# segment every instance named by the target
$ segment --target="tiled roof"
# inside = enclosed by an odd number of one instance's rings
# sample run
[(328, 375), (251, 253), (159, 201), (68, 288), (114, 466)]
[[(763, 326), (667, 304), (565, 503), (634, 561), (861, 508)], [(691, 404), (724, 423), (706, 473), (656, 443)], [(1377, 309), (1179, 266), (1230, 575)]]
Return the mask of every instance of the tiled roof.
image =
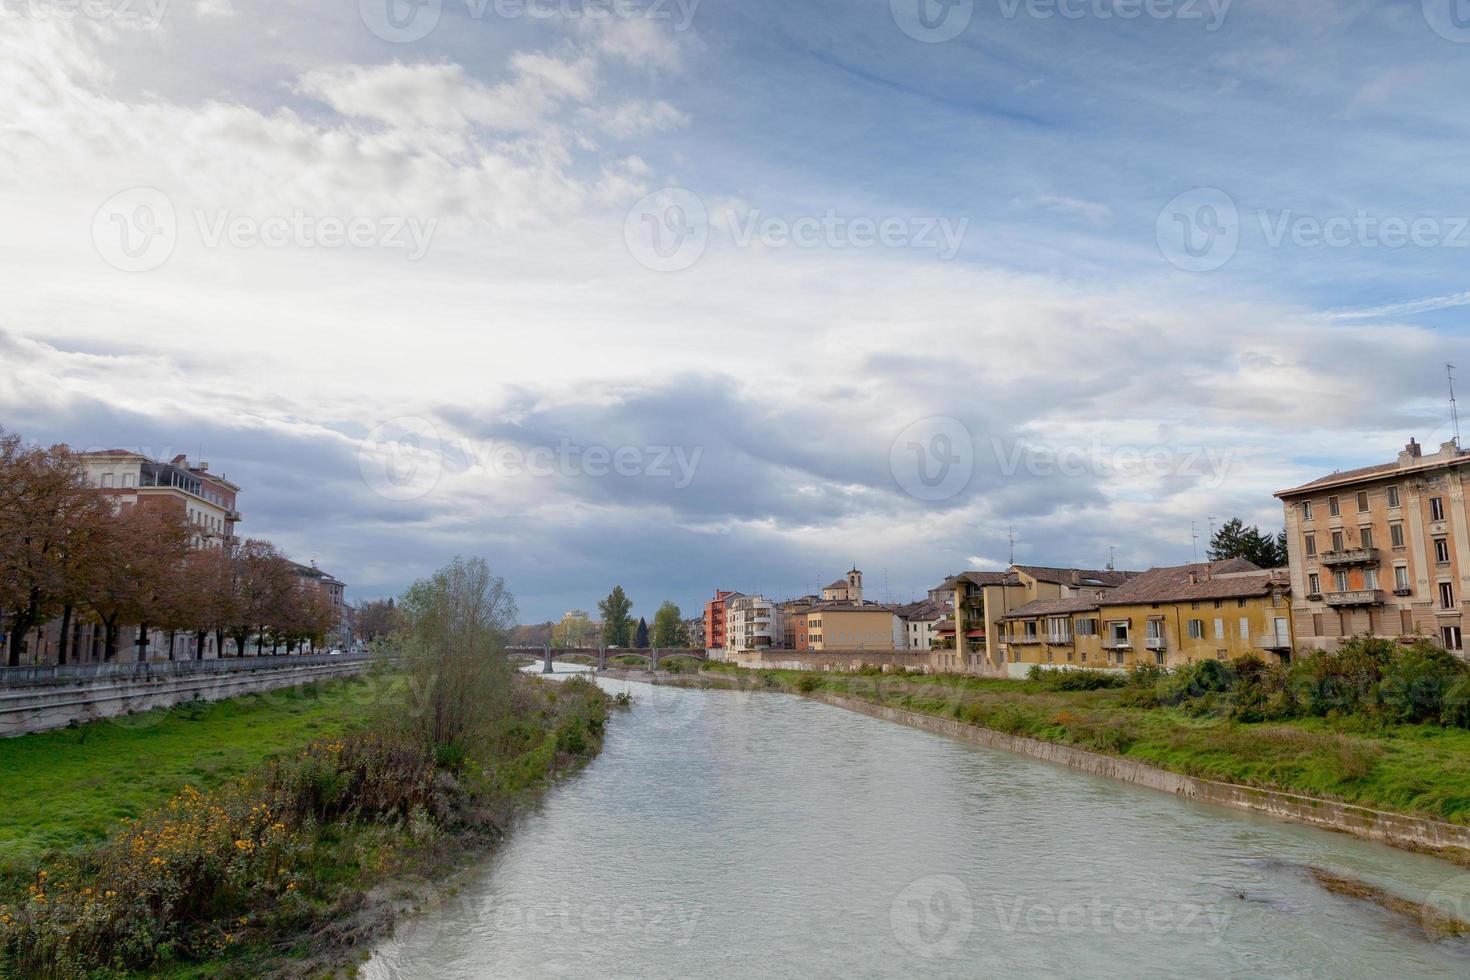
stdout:
[(1336, 472), (1291, 489), (1279, 491), (1276, 495), (1280, 496), (1300, 493), (1342, 482), (1349, 482), (1394, 472), (1400, 469), (1399, 463), (1395, 462), (1374, 465)]
[(1018, 584), (1018, 580), (1014, 574), (1008, 571), (997, 572), (983, 571), (966, 571), (950, 576), (944, 584), (952, 587), (963, 581), (982, 586), (989, 585), (995, 585)]
[(902, 618), (906, 620), (934, 620), (941, 619), (948, 614), (948, 610), (939, 604), (926, 599), (916, 602), (893, 607), (893, 611)]
[(848, 582), (843, 578), (842, 580), (836, 580), (823, 588), (828, 589), (843, 589), (848, 588)]
[(1039, 581), (1058, 585), (1072, 584), (1072, 575), (1075, 571), (1081, 585), (1116, 587), (1141, 573), (1130, 571), (1076, 569), (1039, 566), (1015, 565), (1015, 569)]
[(1097, 600), (1102, 605), (1189, 601), (1252, 597), (1266, 595), (1274, 584), (1278, 588), (1285, 586), (1275, 571), (1264, 570), (1244, 559), (1225, 560), (1151, 569)]
[(1051, 615), (1058, 615), (1098, 610), (1099, 599), (1078, 597), (1076, 598), (1048, 599), (1034, 600), (1006, 614), (1002, 619), (1020, 619)]

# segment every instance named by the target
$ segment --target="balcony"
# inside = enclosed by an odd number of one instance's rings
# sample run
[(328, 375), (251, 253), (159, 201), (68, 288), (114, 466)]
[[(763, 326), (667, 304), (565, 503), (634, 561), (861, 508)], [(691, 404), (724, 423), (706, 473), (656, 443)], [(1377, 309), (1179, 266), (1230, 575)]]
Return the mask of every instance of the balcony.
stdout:
[(1274, 634), (1258, 635), (1254, 639), (1254, 646), (1259, 649), (1271, 651), (1291, 650), (1290, 636)]
[(1047, 632), (1045, 642), (1054, 645), (1063, 645), (1073, 643), (1073, 634), (1069, 631), (1061, 632)]
[(1112, 637), (1104, 640), (1102, 645), (1104, 649), (1113, 650), (1128, 650), (1132, 649), (1133, 644), (1130, 638), (1120, 638)]
[(965, 596), (961, 599), (961, 608), (969, 610), (979, 611), (983, 612), (984, 606), (984, 598), (982, 592)]
[(1041, 642), (1041, 637), (1037, 634), (1025, 634), (1014, 636), (1009, 638), (1009, 642), (1015, 644), (1037, 644)]
[(1168, 647), (1166, 637), (1150, 635), (1145, 638), (1145, 647), (1150, 650), (1164, 650)]
[(1413, 592), (1413, 589), (1409, 587), (1398, 587), (1393, 590), (1393, 595), (1400, 597), (1405, 597), (1412, 596)]
[(1366, 606), (1381, 605), (1384, 601), (1383, 591), (1377, 589), (1364, 589), (1347, 591), (1331, 592), (1324, 594), (1324, 601), (1328, 606), (1337, 607)]
[(1379, 564), (1379, 553), (1377, 548), (1373, 547), (1360, 548), (1325, 552), (1319, 556), (1320, 563), (1325, 566), (1372, 565)]

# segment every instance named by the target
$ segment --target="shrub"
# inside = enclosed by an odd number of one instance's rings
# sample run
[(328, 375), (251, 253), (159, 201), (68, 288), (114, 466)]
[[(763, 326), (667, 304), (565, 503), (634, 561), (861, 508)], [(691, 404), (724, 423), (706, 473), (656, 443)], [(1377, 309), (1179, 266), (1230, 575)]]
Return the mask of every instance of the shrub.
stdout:
[(1028, 680), (1052, 691), (1089, 691), (1125, 687), (1128, 682), (1126, 677), (1108, 671), (1075, 669), (1047, 669), (1039, 665), (1033, 665), (1028, 672)]
[(800, 692), (808, 694), (816, 690), (820, 687), (822, 682), (821, 678), (814, 675), (804, 675), (797, 682), (797, 687)]

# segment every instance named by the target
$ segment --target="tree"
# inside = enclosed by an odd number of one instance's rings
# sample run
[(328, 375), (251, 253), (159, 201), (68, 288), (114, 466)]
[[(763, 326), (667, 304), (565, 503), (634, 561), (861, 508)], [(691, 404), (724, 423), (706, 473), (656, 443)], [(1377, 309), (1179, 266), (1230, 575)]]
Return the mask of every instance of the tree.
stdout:
[(1262, 533), (1257, 525), (1246, 526), (1238, 516), (1227, 522), (1218, 529), (1211, 540), (1208, 556), (1211, 561), (1243, 558), (1265, 569), (1281, 567), (1287, 564), (1285, 531), (1273, 537)]
[[(145, 637), (148, 624), (169, 618), (164, 599), (167, 594), (164, 584), (187, 554), (191, 532), (190, 526), (173, 510), (134, 504), (109, 515), (102, 525), (101, 547), (86, 569), (83, 586), (88, 609), (104, 630), (105, 660), (114, 660), (118, 652), (118, 630), (122, 624), (137, 624), (140, 637)], [(139, 643), (138, 653), (141, 660), (144, 650)]]
[(418, 704), (408, 721), (450, 757), (463, 753), (466, 739), (486, 720), (502, 716), (508, 710), (513, 669), (504, 654), (506, 639), (516, 616), (516, 604), (501, 578), (492, 574), (484, 559), (458, 559), (410, 587), (399, 604), (406, 625), (402, 638), (405, 667)]
[(568, 616), (551, 627), (551, 644), (558, 649), (583, 649), (590, 646), (596, 633), (596, 627), (585, 614), (578, 613), (577, 615)]
[(652, 644), (659, 649), (683, 648), (689, 645), (688, 631), (682, 619), (679, 607), (670, 601), (664, 601), (656, 612), (652, 630)]
[(602, 618), (602, 640), (606, 647), (629, 647), (632, 639), (632, 624), (629, 614), (632, 603), (619, 584), (604, 600), (599, 601), (598, 608)]
[(394, 599), (390, 597), (385, 600), (371, 600), (361, 603), (356, 610), (356, 627), (359, 636), (369, 642), (393, 633), (400, 625), (399, 618)]
[(60, 612), (68, 616), (79, 595), (77, 576), (93, 549), (110, 509), (107, 501), (90, 486), (80, 463), (65, 445), (25, 448), (18, 435), (0, 431), (0, 613), (0, 624), (8, 637), (8, 666), (18, 666), (27, 633)]
[(649, 649), (649, 630), (646, 620), (640, 616), (634, 636), (633, 645), (635, 649)]

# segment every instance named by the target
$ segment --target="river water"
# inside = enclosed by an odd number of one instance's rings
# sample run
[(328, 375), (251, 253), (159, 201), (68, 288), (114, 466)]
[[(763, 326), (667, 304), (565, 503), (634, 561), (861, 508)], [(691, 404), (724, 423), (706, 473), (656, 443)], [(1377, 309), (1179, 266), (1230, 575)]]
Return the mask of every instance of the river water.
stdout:
[(1470, 977), (1470, 947), (1461, 941), (1429, 941), (1417, 927), (1371, 904), (1325, 892), (1303, 869), (1313, 865), (1361, 878), (1439, 908), (1470, 907), (1470, 877), (1449, 864), (1334, 834), (1184, 801), (1014, 755), (972, 746), (797, 697), (778, 694), (687, 690), (602, 680), (603, 687), (633, 692), (635, 706), (613, 718), (603, 753), (585, 771), (558, 786), (520, 823), (505, 847), (444, 900), (404, 923), (363, 968), (368, 978), (703, 977), (1324, 977)]

